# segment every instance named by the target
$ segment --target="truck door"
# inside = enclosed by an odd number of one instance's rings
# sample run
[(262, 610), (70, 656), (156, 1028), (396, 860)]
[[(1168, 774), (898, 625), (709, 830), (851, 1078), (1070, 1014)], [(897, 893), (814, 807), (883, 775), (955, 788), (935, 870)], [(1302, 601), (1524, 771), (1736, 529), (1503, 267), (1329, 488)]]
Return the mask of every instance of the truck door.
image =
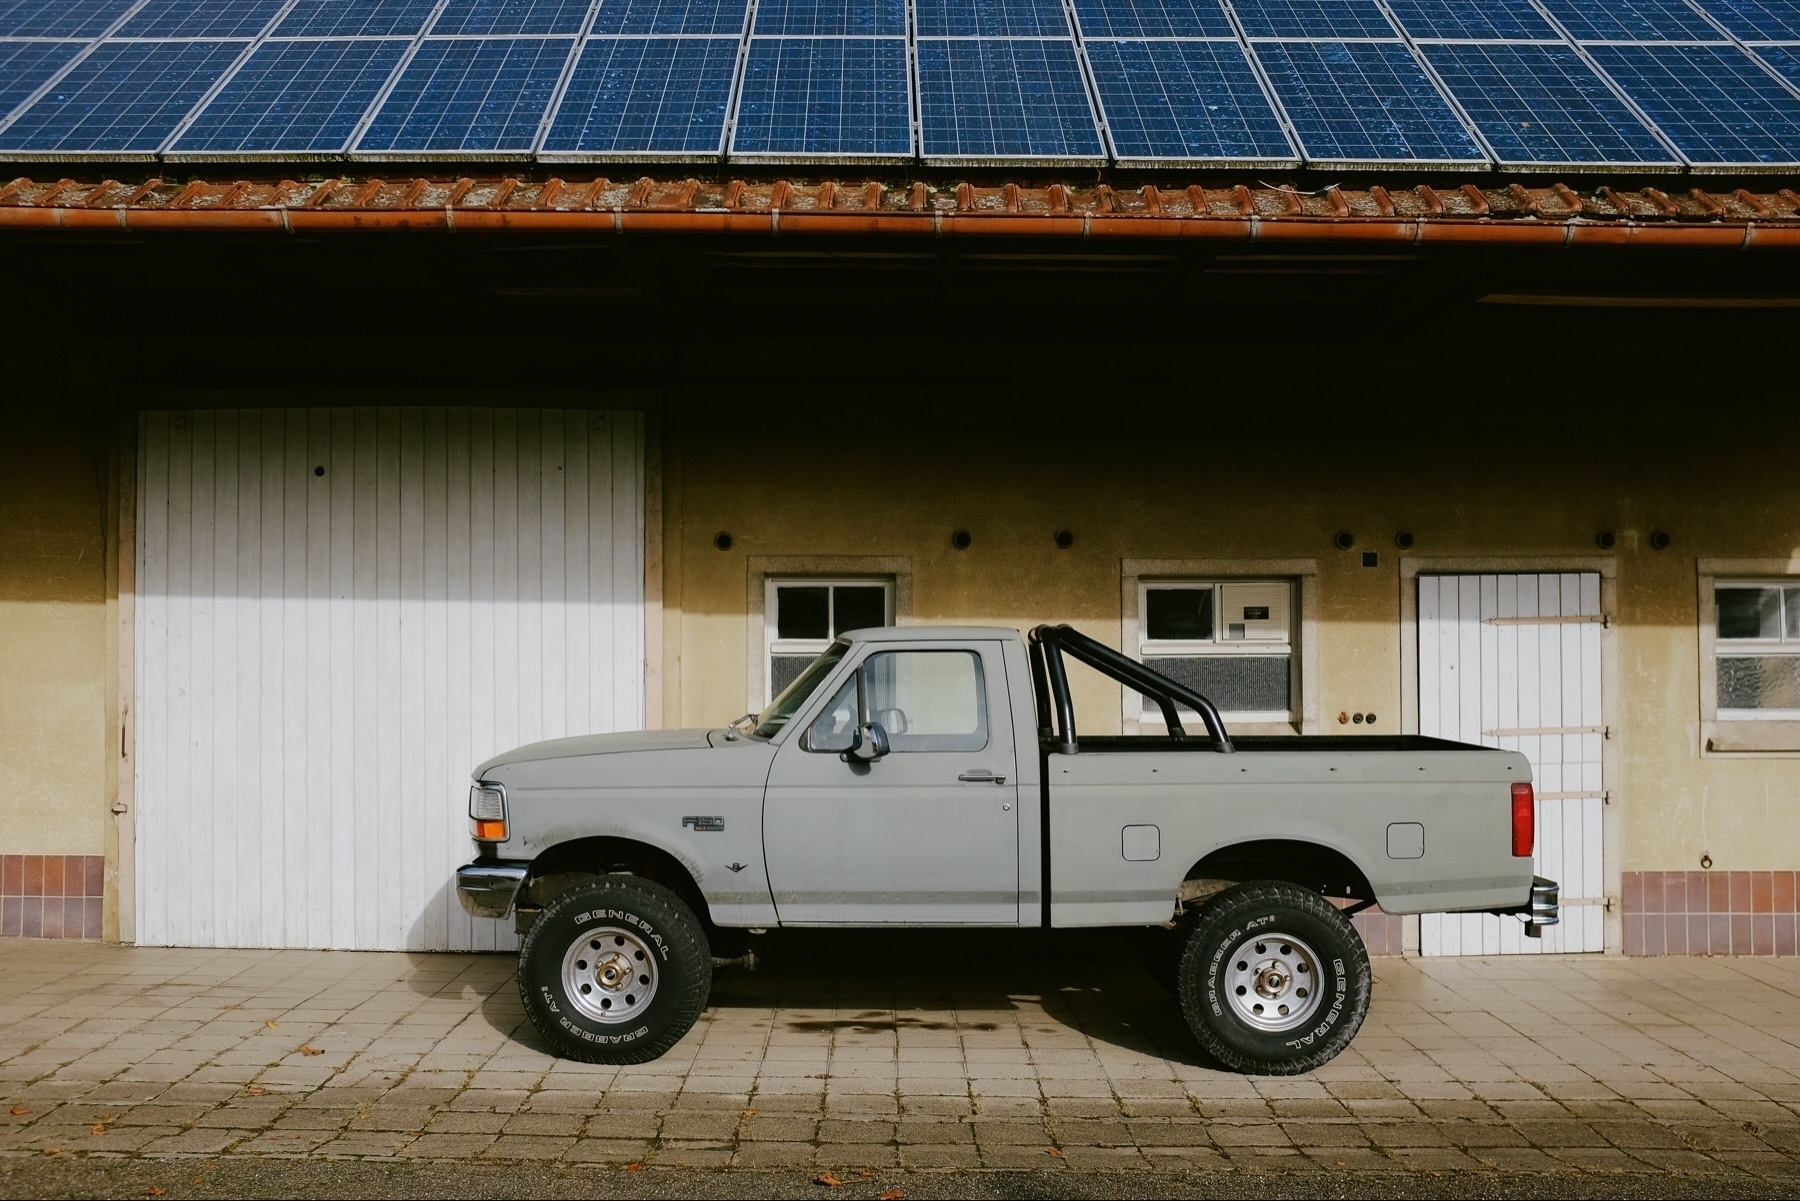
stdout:
[[(767, 787), (764, 821), (765, 856), (779, 920), (785, 925), (953, 924), (1012, 925), (1018, 924), (1018, 792), (1011, 705), (999, 642), (953, 644), (872, 644), (848, 680), (776, 753)], [(890, 750), (870, 763), (847, 755), (864, 715), (885, 732)]]

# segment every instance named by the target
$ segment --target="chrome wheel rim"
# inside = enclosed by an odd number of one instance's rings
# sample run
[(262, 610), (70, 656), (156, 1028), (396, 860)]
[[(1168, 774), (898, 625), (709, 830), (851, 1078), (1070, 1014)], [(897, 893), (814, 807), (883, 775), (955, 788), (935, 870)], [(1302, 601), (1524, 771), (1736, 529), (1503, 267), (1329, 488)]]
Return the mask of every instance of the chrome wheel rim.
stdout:
[(567, 948), (562, 967), (562, 984), (571, 1005), (586, 1018), (604, 1024), (624, 1023), (641, 1015), (655, 997), (659, 980), (655, 956), (648, 944), (630, 929), (606, 926), (584, 932)]
[(1309, 945), (1287, 933), (1276, 932), (1249, 937), (1233, 950), (1225, 965), (1223, 984), (1235, 1015), (1248, 1026), (1265, 1032), (1283, 1032), (1305, 1025), (1320, 1008), (1323, 992), (1318, 956)]

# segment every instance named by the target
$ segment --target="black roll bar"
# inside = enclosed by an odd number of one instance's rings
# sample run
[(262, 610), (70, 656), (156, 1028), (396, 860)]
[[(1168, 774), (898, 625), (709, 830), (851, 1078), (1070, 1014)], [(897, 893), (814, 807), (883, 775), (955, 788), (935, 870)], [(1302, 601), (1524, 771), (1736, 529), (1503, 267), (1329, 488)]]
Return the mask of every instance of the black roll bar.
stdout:
[(1208, 698), (1066, 625), (1042, 625), (1032, 630), (1029, 639), (1036, 697), (1038, 701), (1040, 732), (1046, 733), (1052, 698), (1059, 730), (1055, 732), (1057, 750), (1074, 754), (1078, 747), (1072, 703), (1062, 658), (1064, 653), (1156, 701), (1172, 737), (1180, 741), (1189, 737), (1178, 719), (1177, 704), (1198, 712), (1216, 751), (1229, 754), (1235, 750), (1217, 708)]

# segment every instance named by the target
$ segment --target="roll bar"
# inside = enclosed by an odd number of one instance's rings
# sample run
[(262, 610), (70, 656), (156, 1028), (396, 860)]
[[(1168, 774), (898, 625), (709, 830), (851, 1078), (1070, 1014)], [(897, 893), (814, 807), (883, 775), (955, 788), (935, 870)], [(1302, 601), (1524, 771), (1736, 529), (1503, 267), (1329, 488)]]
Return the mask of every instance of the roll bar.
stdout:
[(1216, 751), (1229, 754), (1235, 751), (1216, 706), (1207, 698), (1065, 624), (1055, 626), (1041, 625), (1033, 629), (1028, 637), (1040, 738), (1051, 740), (1059, 751), (1073, 754), (1078, 748), (1074, 714), (1063, 658), (1065, 654), (1155, 701), (1172, 738), (1185, 741), (1189, 736), (1179, 720), (1177, 704), (1198, 712)]

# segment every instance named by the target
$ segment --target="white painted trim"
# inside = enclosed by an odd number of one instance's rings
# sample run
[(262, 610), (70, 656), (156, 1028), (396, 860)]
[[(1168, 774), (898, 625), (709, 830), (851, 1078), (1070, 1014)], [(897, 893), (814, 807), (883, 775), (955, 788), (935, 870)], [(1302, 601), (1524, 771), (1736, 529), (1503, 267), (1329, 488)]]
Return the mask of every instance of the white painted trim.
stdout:
[(122, 944), (136, 941), (137, 915), (136, 778), (136, 649), (137, 515), (140, 509), (142, 480), (138, 467), (138, 427), (135, 415), (121, 416), (115, 424), (117, 512), (116, 568), (117, 574), (116, 651), (117, 691), (114, 718), (117, 735), (115, 793), (111, 802), (116, 834), (113, 860), (116, 927), (114, 935)]
[[(1720, 720), (1717, 704), (1717, 641), (1715, 624), (1712, 618), (1715, 588), (1721, 579), (1800, 580), (1800, 553), (1784, 558), (1735, 559), (1723, 558), (1699, 558), (1696, 563), (1696, 628), (1698, 643), (1698, 708), (1700, 719), (1697, 753), (1703, 759), (1800, 759), (1800, 749), (1795, 746), (1793, 718), (1780, 716)], [(1714, 749), (1714, 741), (1726, 743), (1730, 749)]]
[(746, 642), (747, 653), (746, 700), (749, 712), (760, 711), (767, 702), (767, 625), (768, 585), (771, 578), (818, 577), (825, 582), (884, 579), (892, 581), (892, 605), (895, 625), (912, 625), (913, 599), (912, 558), (903, 556), (824, 556), (746, 556), (747, 609)]
[[(1120, 564), (1120, 648), (1129, 655), (1139, 646), (1141, 584), (1160, 579), (1187, 581), (1284, 580), (1295, 582), (1298, 596), (1298, 646), (1295, 651), (1298, 728), (1292, 722), (1234, 723), (1231, 728), (1245, 734), (1321, 734), (1319, 671), (1319, 560), (1311, 558), (1265, 559), (1125, 559)], [(1137, 715), (1121, 686), (1121, 719), (1127, 732), (1136, 727)]]
[[(1403, 733), (1416, 734), (1419, 728), (1418, 599), (1417, 577), (1422, 574), (1506, 574), (1572, 572), (1592, 572), (1600, 575), (1600, 610), (1605, 615), (1617, 615), (1617, 556), (1584, 554), (1563, 556), (1406, 556), (1401, 559), (1399, 577), (1401, 625), (1400, 687)], [(1619, 899), (1622, 888), (1622, 856), (1621, 805), (1629, 802), (1619, 791), (1621, 755), (1631, 732), (1617, 724), (1621, 712), (1617, 636), (1619, 624), (1615, 619), (1601, 629), (1602, 709), (1616, 736), (1602, 740), (1602, 773), (1612, 797), (1602, 808), (1602, 876), (1606, 897), (1614, 901), (1605, 919), (1604, 952), (1617, 955), (1622, 949), (1622, 926)], [(1409, 916), (1402, 942), (1408, 954), (1418, 953), (1418, 917)]]

